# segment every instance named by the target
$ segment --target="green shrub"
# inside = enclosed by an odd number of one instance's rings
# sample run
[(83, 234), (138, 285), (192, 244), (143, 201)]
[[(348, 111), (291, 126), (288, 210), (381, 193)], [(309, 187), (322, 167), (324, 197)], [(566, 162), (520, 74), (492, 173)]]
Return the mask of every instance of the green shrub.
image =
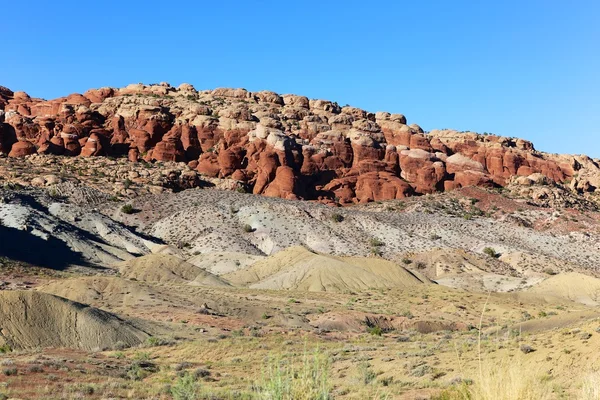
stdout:
[(499, 254), (494, 249), (490, 247), (487, 247), (483, 249), (483, 252), (490, 257), (494, 258), (498, 258), (499, 256)]
[(377, 326), (372, 326), (374, 327), (367, 327), (367, 332), (374, 336), (382, 336), (383, 332), (383, 330), (381, 327)]
[(371, 368), (370, 364), (368, 362), (364, 361), (359, 364), (359, 368), (360, 380), (361, 380), (363, 384), (367, 385), (373, 382), (375, 379), (377, 375), (376, 374)]
[(121, 207), (121, 212), (125, 213), (126, 214), (131, 214), (135, 212), (135, 211), (134, 207), (130, 204), (126, 204)]
[(174, 400), (194, 400), (198, 398), (199, 386), (196, 381), (195, 377), (189, 373), (185, 373), (182, 377), (178, 378), (175, 384), (171, 388), (171, 393)]
[(250, 233), (255, 231), (255, 230), (251, 225), (247, 224), (245, 224), (243, 228), (246, 233)]
[(344, 218), (341, 214), (337, 213), (333, 213), (331, 217), (334, 222), (338, 222), (338, 223), (343, 221), (344, 219)]
[(377, 238), (372, 238), (370, 241), (370, 245), (373, 247), (380, 247), (385, 245), (385, 243), (379, 239)]

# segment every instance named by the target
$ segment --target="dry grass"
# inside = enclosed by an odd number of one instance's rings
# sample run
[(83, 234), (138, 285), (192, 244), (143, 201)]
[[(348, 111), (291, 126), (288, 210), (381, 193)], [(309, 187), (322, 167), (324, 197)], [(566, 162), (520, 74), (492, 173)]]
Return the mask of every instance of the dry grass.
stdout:
[(299, 366), (290, 359), (276, 358), (269, 363), (266, 369), (263, 379), (257, 390), (259, 399), (270, 400), (328, 400), (332, 399), (331, 393), (332, 387), (330, 380), (330, 363), (328, 358), (316, 349), (312, 354), (304, 353), (303, 358)]
[(579, 394), (579, 400), (600, 400), (600, 371), (597, 371), (590, 373), (586, 376), (583, 379), (581, 390)]
[(482, 400), (543, 400), (549, 398), (550, 392), (548, 385), (543, 383), (536, 371), (526, 367), (521, 360), (510, 360), (506, 359), (498, 362), (485, 361), (479, 379), (468, 389), (473, 399)]

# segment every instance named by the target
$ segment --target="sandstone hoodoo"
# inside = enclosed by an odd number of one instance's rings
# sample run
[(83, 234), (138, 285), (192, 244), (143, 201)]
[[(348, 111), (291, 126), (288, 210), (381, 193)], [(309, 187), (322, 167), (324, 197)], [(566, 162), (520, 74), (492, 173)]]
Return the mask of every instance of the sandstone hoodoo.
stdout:
[(597, 161), (584, 156), (561, 156), (536, 151), (531, 143), (525, 140), (449, 130), (436, 130), (426, 133), (416, 124), (409, 125), (404, 115), (384, 112), (374, 113), (324, 100), (311, 100), (302, 96), (221, 88), (213, 90), (198, 91), (187, 83), (175, 88), (163, 82), (156, 85), (133, 84), (121, 89), (101, 88), (48, 101), (0, 87), (0, 153), (13, 157), (25, 157), (34, 153), (84, 157), (105, 156), (127, 157), (133, 162), (144, 160), (148, 162), (170, 161), (187, 163), (188, 167), (203, 175), (240, 181), (255, 194), (292, 199), (316, 200), (326, 203), (354, 204), (450, 190), (467, 186), (505, 186), (516, 176), (544, 175), (550, 183), (568, 183), (573, 190), (592, 193), (600, 184), (600, 168)]

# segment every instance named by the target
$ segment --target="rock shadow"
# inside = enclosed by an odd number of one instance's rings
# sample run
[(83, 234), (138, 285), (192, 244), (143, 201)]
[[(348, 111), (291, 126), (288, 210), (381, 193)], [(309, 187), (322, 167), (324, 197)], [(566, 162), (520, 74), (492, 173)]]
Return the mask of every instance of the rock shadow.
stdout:
[(92, 266), (88, 261), (83, 258), (81, 254), (74, 251), (68, 247), (66, 243), (55, 238), (43, 239), (26, 231), (0, 226), (0, 256), (38, 266), (58, 270), (63, 270), (71, 265)]

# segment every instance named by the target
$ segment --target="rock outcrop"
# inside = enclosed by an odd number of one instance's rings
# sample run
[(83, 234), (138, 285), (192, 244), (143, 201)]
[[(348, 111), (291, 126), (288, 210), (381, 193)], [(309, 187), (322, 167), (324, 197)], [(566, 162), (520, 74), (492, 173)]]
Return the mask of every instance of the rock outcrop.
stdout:
[(214, 178), (230, 178), (241, 182), (256, 194), (292, 199), (304, 199), (351, 204), (437, 192), (468, 186), (505, 186), (514, 177), (538, 173), (557, 183), (568, 183), (573, 190), (580, 192), (594, 192), (600, 184), (600, 163), (587, 157), (552, 155), (535, 150), (532, 143), (519, 139), (448, 130), (437, 130), (426, 133), (416, 124), (408, 125), (405, 115), (382, 112), (374, 113), (324, 100), (311, 100), (302, 96), (221, 88), (199, 92), (187, 83), (175, 88), (165, 83), (156, 85), (133, 84), (121, 89), (103, 88), (48, 101), (0, 87), (0, 153), (15, 157), (23, 157), (36, 153), (88, 157), (105, 156), (126, 157), (133, 162), (184, 162), (203, 175)]

